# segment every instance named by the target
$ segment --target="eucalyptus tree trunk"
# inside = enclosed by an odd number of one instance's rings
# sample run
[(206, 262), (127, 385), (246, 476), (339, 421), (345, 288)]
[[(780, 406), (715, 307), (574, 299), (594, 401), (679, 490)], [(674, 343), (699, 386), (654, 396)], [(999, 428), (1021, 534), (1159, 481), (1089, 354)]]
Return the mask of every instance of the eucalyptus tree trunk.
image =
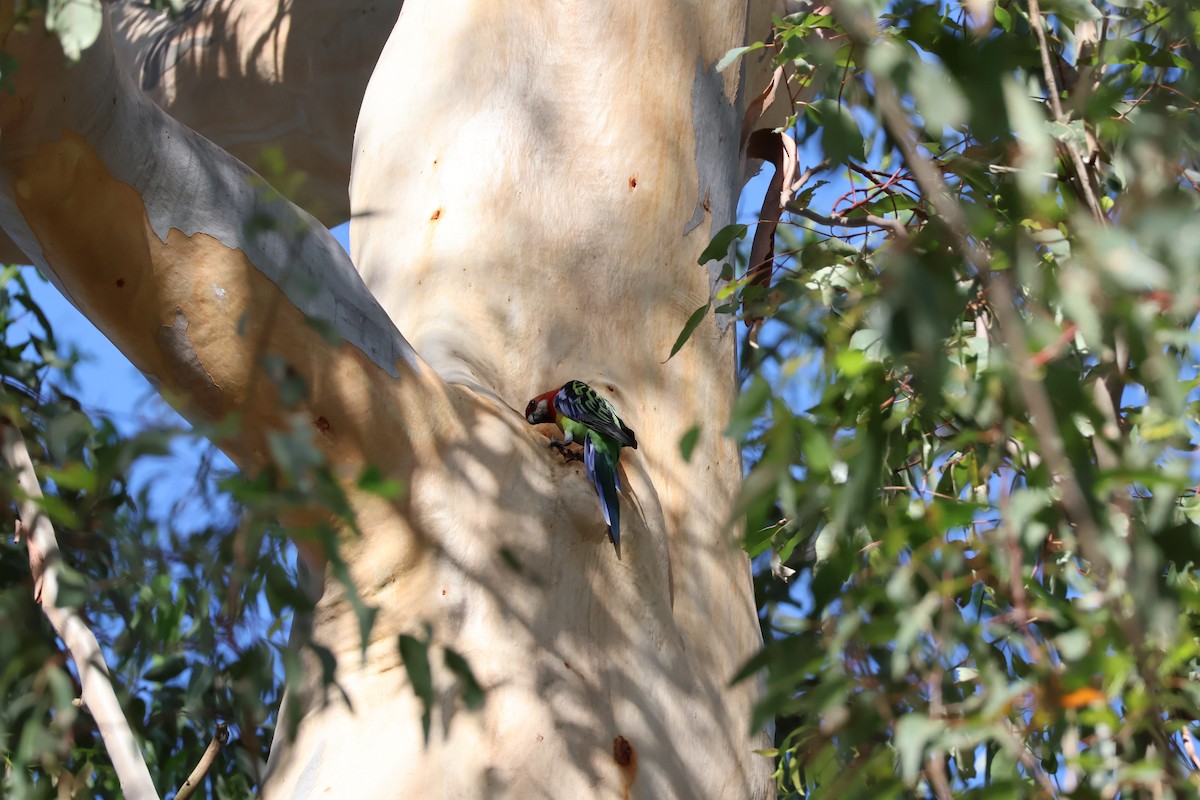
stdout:
[[(712, 65), (746, 36), (745, 2), (658, 3), (630, 0), (572, 4), (408, 0), (370, 77), (353, 142), (351, 261), (318, 221), (281, 198), (229, 153), (178, 121), (185, 118), (233, 146), (235, 121), (188, 96), (203, 80), (150, 99), (144, 91), (147, 47), (126, 15), (70, 68), (50, 36), (11, 29), (12, 3), (3, 4), (3, 46), (21, 65), (14, 94), (0, 94), (0, 217), (5, 231), (140, 369), (199, 421), (240, 414), (243, 432), (219, 443), (244, 470), (255, 471), (267, 460), (266, 434), (296, 424), (271, 375), (283, 362), (309, 386), (298, 412), (344, 480), (363, 536), (342, 541), (342, 553), (363, 599), (380, 609), (363, 660), (357, 618), (338, 582), (328, 581), (309, 629), (296, 631), (333, 650), (351, 706), (323, 695), (314, 669), (294, 740), (280, 726), (263, 788), (264, 797), (755, 798), (771, 794), (770, 761), (753, 753), (766, 739), (747, 730), (756, 687), (729, 680), (760, 643), (749, 568), (732, 521), (741, 471), (737, 446), (721, 435), (735, 396), (733, 330), (707, 318), (676, 358), (666, 358), (688, 315), (708, 299), (715, 277), (696, 260), (714, 232), (733, 219), (739, 183), (740, 78)], [(519, 413), (529, 398), (573, 378), (585, 380), (612, 400), (639, 438), (639, 450), (624, 450), (623, 547), (618, 559), (581, 465), (557, 455)], [(464, 653), (488, 696), (481, 711), (454, 710), (454, 680), (435, 657), (432, 735), (424, 743), (420, 705), (400, 663), (396, 639), (429, 623), (434, 643)], [(296, 2), (277, 46), (294, 64), (328, 44), (309, 15), (330, 12)], [(354, 478), (369, 463), (405, 484), (395, 502), (357, 491)], [(240, 55), (232, 60), (195, 58), (195, 70), (250, 63), (245, 50), (269, 37), (247, 35), (237, 42), (204, 41)], [(289, 89), (286, 69), (241, 84), (250, 97)], [(681, 457), (680, 440), (694, 423), (702, 430), (689, 461)], [(356, 85), (350, 39), (341, 43), (346, 85)], [(342, 337), (332, 345), (305, 318), (324, 320)], [(325, 135), (335, 165), (342, 128), (334, 120)], [(291, 152), (305, 153), (306, 131), (281, 137)], [(232, 108), (272, 109), (241, 98)], [(303, 551), (318, 570), (320, 553)]]

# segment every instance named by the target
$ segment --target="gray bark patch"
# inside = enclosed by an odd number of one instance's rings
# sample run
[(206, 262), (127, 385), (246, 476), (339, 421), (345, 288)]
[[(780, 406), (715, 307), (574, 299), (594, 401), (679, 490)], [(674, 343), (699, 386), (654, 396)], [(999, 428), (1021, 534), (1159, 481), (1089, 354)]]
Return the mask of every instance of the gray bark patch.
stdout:
[[(685, 236), (702, 223), (706, 213), (711, 215), (709, 237), (735, 220), (738, 196), (739, 174), (738, 137), (740, 126), (738, 101), (731, 102), (726, 98), (724, 77), (714, 67), (706, 69), (698, 56), (692, 94), (695, 158), (698, 180), (695, 211), (682, 230)], [(721, 262), (713, 261), (708, 264), (711, 288), (715, 288), (719, 278)], [(718, 317), (719, 328), (724, 331), (730, 320), (725, 314)]]

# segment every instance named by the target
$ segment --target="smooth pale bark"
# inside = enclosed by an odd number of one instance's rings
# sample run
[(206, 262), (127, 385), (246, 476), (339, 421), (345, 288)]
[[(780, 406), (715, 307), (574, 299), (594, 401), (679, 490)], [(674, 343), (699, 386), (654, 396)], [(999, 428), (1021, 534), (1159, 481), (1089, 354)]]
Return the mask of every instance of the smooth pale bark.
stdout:
[[(354, 129), (364, 89), (401, 6), (401, 0), (290, 0), (282, 4), (265, 0), (210, 0), (191, 4), (183, 14), (175, 18), (135, 0), (110, 2), (117, 57), (144, 94), (169, 113), (277, 183), (274, 187), (330, 227), (349, 219), (348, 187)], [(0, 263), (26, 263), (33, 261), (4, 232), (0, 231)]]
[(402, 0), (282, 0), (207, 0), (192, 4), (176, 19), (134, 0), (111, 3), (117, 54), (145, 94), (182, 123), (199, 132), (268, 178), (286, 177), (275, 187), (330, 227), (349, 219), (348, 187), (354, 129), (364, 91), (379, 54), (399, 12)]
[[(66, 70), (51, 38), (10, 33), (3, 44), (22, 64), (16, 97), (0, 96), (0, 218), (7, 230), (131, 359), (202, 420), (240, 412), (244, 434), (221, 444), (247, 470), (264, 463), (266, 432), (292, 424), (256, 356), (281, 354), (312, 388), (300, 418), (348, 477), (370, 462), (405, 482), (407, 494), (396, 504), (351, 494), (363, 537), (344, 541), (344, 554), (363, 597), (381, 609), (364, 664), (360, 660), (357, 621), (337, 584), (327, 585), (309, 634), (335, 652), (352, 709), (310, 687), (296, 741), (276, 736), (264, 797), (753, 798), (770, 796), (770, 761), (751, 752), (767, 742), (746, 732), (756, 687), (727, 682), (760, 643), (748, 565), (729, 523), (740, 475), (738, 448), (720, 435), (734, 399), (733, 333), (707, 319), (677, 358), (665, 359), (686, 317), (709, 297), (712, 276), (695, 260), (713, 233), (733, 218), (739, 173), (737, 72), (716, 74), (711, 65), (745, 35), (745, 8), (737, 2), (548, 4), (408, 1), (371, 81), (356, 139), (352, 201), (355, 260), (379, 306), (314, 220), (269, 197), (244, 167), (158, 110), (119, 68), (109, 32), (76, 69)], [(617, 560), (581, 465), (554, 455), (519, 413), (528, 398), (569, 378), (586, 379), (612, 399), (638, 434), (640, 450), (624, 452), (623, 557)], [(429, 746), (422, 743), (419, 707), (398, 660), (396, 635), (432, 625), (437, 701)], [(440, 667), (443, 645), (464, 653), (489, 695), (480, 713), (457, 708), (452, 676)], [(303, 311), (330, 321), (347, 341), (331, 347), (304, 321)], [(703, 430), (690, 463), (680, 457), (679, 439), (697, 421)], [(265, 211), (277, 222), (272, 231), (248, 230), (242, 223)], [(387, 317), (399, 324), (426, 361), (414, 355)]]
[[(370, 288), (415, 347), (443, 377), (522, 410), (527, 399), (570, 378), (584, 379), (612, 399), (638, 434), (640, 449), (623, 454), (629, 492), (621, 562), (607, 544), (595, 497), (578, 466), (544, 454), (531, 462), (496, 459), (504, 444), (484, 439), (436, 530), (445, 553), (416, 572), (407, 613), (439, 621), (435, 633), (464, 648), (496, 693), (475, 734), (473, 720), (456, 717), (448, 735), (401, 773), (438, 786), (445, 796), (474, 796), (491, 780), (515, 797), (619, 796), (625, 776), (613, 761), (612, 740), (620, 734), (637, 749), (641, 766), (633, 791), (642, 798), (765, 796), (768, 761), (754, 756), (746, 730), (754, 686), (725, 687), (760, 642), (748, 564), (729, 525), (741, 472), (736, 444), (720, 435), (735, 397), (733, 335), (708, 318), (678, 357), (666, 359), (687, 317), (710, 296), (711, 275), (695, 261), (715, 231), (732, 220), (738, 189), (739, 71), (716, 74), (712, 65), (745, 36), (744, 2), (572, 4), (408, 1), (369, 85), (356, 139), (352, 187), (352, 253)], [(343, 751), (354, 719), (335, 707), (306, 729), (287, 764), (295, 780), (321, 749)], [(690, 464), (680, 456), (679, 441), (695, 422), (704, 428)], [(460, 772), (422, 767), (457, 753), (477, 753)], [(413, 728), (390, 722), (385, 746), (413, 741)], [(506, 545), (530, 574), (512, 575), (497, 554)]]

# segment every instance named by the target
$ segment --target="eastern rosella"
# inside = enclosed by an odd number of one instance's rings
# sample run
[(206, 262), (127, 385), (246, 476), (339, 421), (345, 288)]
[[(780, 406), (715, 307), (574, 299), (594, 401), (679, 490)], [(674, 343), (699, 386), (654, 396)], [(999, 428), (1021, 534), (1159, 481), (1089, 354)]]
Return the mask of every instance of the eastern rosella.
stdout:
[(622, 446), (637, 448), (635, 433), (620, 419), (611, 403), (582, 381), (570, 380), (560, 388), (535, 397), (527, 405), (525, 415), (530, 424), (553, 422), (564, 432), (564, 440), (551, 440), (552, 446), (562, 447), (578, 439), (582, 441), (586, 471), (598, 494), (604, 519), (609, 527), (610, 539), (619, 552), (620, 537), (618, 496), (621, 489), (617, 466)]

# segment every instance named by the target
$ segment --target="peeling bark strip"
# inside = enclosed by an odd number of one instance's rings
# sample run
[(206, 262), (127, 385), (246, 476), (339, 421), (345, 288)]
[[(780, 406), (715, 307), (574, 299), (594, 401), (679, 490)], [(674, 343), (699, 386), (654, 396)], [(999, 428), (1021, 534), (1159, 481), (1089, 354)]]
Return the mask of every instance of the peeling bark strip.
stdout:
[[(751, 248), (747, 270), (750, 279), (749, 284), (768, 290), (773, 276), (774, 258), (774, 237), (783, 212), (792, 195), (797, 165), (796, 144), (788, 133), (756, 128), (775, 101), (777, 91), (785, 76), (782, 66), (774, 70), (768, 85), (749, 104), (743, 118), (739, 140), (741, 148), (747, 158), (764, 160), (774, 165), (774, 173), (764, 197)], [(746, 315), (750, 345), (757, 346), (758, 333), (763, 321), (760, 315)]]
[[(746, 151), (749, 157), (765, 160), (773, 164), (775, 169), (763, 201), (751, 248), (747, 270), (751, 285), (762, 287), (764, 296), (758, 302), (766, 302), (765, 292), (770, 289), (774, 265), (774, 237), (784, 209), (791, 198), (797, 165), (796, 146), (790, 135), (773, 131), (759, 130), (750, 135)], [(762, 316), (748, 314), (746, 321), (750, 328), (748, 335), (751, 344), (757, 347), (757, 337), (763, 321)]]

